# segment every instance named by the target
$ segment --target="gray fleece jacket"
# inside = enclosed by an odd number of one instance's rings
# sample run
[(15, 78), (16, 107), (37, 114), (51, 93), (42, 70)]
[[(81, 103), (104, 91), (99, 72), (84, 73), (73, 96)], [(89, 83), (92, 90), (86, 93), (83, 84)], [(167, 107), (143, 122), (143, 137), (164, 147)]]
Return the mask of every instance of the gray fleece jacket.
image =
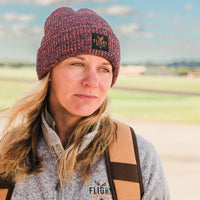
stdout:
[[(64, 150), (59, 138), (55, 131), (50, 127), (45, 118), (42, 114), (42, 127), (43, 133), (38, 143), (37, 150), (38, 154), (43, 156), (44, 159), (45, 169), (42, 173), (28, 176), (23, 183), (16, 183), (11, 200), (98, 200), (111, 200), (112, 196), (107, 175), (105, 159), (104, 157), (99, 160), (95, 163), (96, 169), (91, 172), (91, 180), (87, 183), (82, 181), (78, 173), (75, 172), (73, 179), (70, 183), (64, 183), (62, 190), (59, 183), (57, 174), (58, 170), (58, 165), (57, 158), (61, 155)], [(142, 200), (170, 200), (169, 191), (160, 161), (157, 153), (152, 145), (146, 140), (140, 136), (136, 135), (140, 160), (144, 190), (144, 194)], [(87, 134), (79, 150), (79, 153), (84, 150), (88, 143), (90, 143), (96, 134), (98, 128), (98, 124), (96, 128), (93, 132)]]

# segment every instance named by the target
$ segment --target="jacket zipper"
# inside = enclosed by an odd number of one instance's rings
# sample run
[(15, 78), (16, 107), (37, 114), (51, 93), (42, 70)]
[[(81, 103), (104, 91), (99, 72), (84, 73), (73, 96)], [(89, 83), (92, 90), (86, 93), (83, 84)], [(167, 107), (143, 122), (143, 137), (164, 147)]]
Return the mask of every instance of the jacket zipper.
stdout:
[(60, 180), (59, 180), (56, 187), (57, 195), (57, 196), (56, 200), (62, 200), (62, 192)]

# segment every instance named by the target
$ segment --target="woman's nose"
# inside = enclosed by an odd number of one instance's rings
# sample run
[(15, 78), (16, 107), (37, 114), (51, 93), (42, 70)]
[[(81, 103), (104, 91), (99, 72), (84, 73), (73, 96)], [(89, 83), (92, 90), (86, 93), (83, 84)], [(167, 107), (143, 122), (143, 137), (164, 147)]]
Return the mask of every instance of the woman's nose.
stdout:
[(92, 69), (93, 70), (88, 70), (86, 71), (82, 81), (82, 85), (85, 87), (90, 87), (94, 88), (98, 87), (99, 83), (99, 80), (98, 75), (96, 71)]

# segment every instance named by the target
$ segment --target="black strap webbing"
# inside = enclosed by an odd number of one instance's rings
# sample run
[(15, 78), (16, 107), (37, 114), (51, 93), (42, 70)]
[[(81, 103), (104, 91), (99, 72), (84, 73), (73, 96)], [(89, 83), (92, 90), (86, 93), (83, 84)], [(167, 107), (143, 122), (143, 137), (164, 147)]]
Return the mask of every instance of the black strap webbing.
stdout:
[(15, 184), (15, 183), (12, 182), (8, 180), (5, 180), (1, 179), (1, 176), (0, 179), (0, 194), (3, 190), (4, 192), (6, 188), (8, 191), (5, 199), (0, 199), (3, 200), (10, 200), (12, 195)]

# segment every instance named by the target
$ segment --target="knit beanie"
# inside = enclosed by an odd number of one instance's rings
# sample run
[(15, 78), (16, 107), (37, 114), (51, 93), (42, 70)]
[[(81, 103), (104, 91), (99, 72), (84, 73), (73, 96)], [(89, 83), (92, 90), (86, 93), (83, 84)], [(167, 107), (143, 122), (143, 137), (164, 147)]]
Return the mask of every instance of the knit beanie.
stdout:
[(37, 55), (36, 68), (39, 81), (40, 80), (59, 63), (65, 59), (71, 57), (82, 54), (86, 54), (98, 56), (103, 57), (111, 63), (113, 70), (113, 74), (112, 87), (115, 82), (117, 78), (119, 72), (120, 62), (120, 47), (119, 42), (117, 38), (109, 24), (101, 17), (91, 10), (87, 9), (82, 9), (75, 11), (72, 9), (67, 7), (63, 7), (55, 10), (47, 19), (45, 23), (44, 30), (44, 35), (41, 44), (40, 48), (38, 50)]

